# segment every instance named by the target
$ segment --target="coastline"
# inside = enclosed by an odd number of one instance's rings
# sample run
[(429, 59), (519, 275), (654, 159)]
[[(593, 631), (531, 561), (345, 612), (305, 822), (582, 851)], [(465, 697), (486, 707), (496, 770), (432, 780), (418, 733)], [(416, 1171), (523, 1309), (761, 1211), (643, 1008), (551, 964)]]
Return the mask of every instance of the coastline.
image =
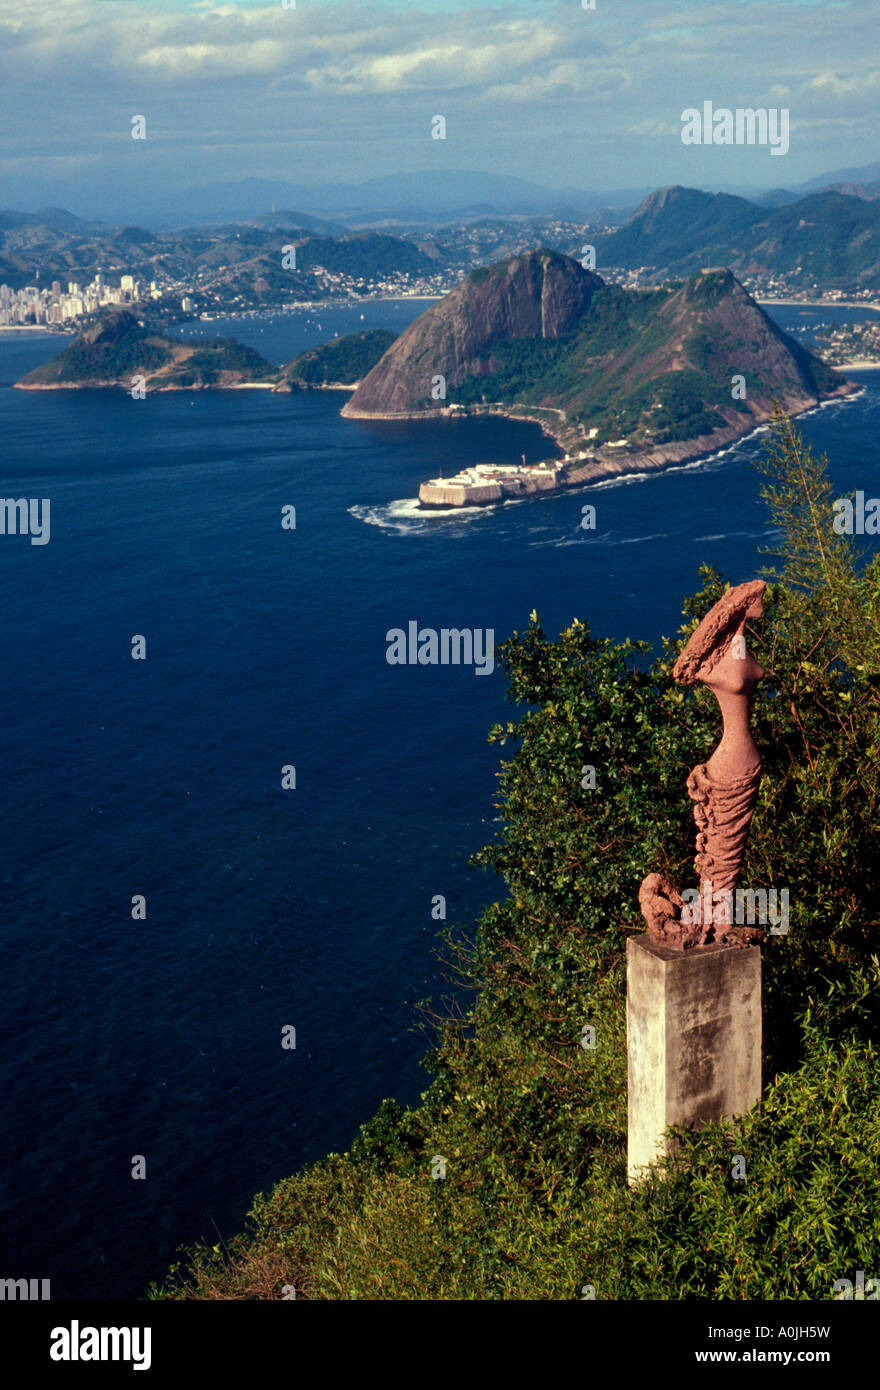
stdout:
[[(397, 293), (356, 296), (350, 299), (340, 298), (286, 302), (275, 305), (198, 315), (194, 320), (182, 318), (171, 326), (177, 327), (189, 322), (207, 323), (248, 318), (270, 318), (278, 315), (384, 302), (438, 302), (447, 291), (413, 294)], [(864, 309), (880, 314), (880, 302), (803, 300), (786, 297), (774, 298), (756, 298), (758, 305), (776, 305), (816, 309), (839, 308)], [(40, 332), (53, 336), (75, 336), (82, 326), (82, 321), (78, 320), (73, 323), (62, 325), (28, 324), (0, 325), (0, 333)]]
[[(689, 440), (673, 442), (652, 449), (615, 457), (598, 453), (579, 462), (574, 458), (565, 479), (554, 488), (526, 489), (523, 495), (552, 496), (572, 488), (636, 475), (662, 471), (668, 467), (685, 465), (703, 460), (748, 438), (766, 426), (771, 418), (771, 411), (763, 411), (743, 429), (732, 426)], [(538, 416), (522, 414), (496, 404), (457, 409), (443, 408), (414, 412), (375, 413), (350, 410), (346, 405), (341, 413), (345, 418), (415, 420), (431, 418), (463, 419), (483, 414), (491, 414), (516, 421), (526, 421), (538, 424), (546, 436), (564, 453), (572, 454), (576, 446), (569, 435)], [(854, 397), (862, 389), (857, 382), (846, 381), (837, 390), (823, 398), (804, 397), (783, 407), (792, 419), (834, 402)], [(433, 508), (424, 505), (426, 515)], [(469, 505), (494, 505), (490, 502)]]
[(47, 336), (75, 336), (76, 330), (61, 327), (56, 325), (34, 324), (9, 324), (0, 326), (0, 333), (41, 333)]
[[(244, 381), (227, 383), (201, 383), (185, 385), (173, 384), (148, 387), (147, 394), (176, 391), (213, 390), (267, 390), (282, 394), (287, 394), (297, 390), (339, 391), (352, 393), (360, 383), (314, 383), (297, 382), (280, 385), (274, 381)], [(121, 381), (94, 381), (68, 382), (29, 383), (24, 381), (13, 383), (14, 389), (31, 391), (84, 390), (95, 389), (100, 390), (115, 389), (129, 392), (130, 385)]]
[[(298, 313), (369, 305), (374, 303), (419, 302), (437, 302), (447, 291), (429, 293), (409, 294), (403, 292), (316, 300), (300, 300), (269, 305), (234, 309), (172, 319), (168, 326), (172, 331), (190, 324), (207, 324), (252, 319), (268, 319)], [(76, 337), (87, 325), (90, 316), (84, 315), (80, 318), (67, 321), (63, 324), (0, 324), (0, 333), (42, 333), (48, 336)], [(143, 312), (144, 305), (140, 302), (130, 306), (136, 312)]]
[(360, 382), (351, 383), (329, 382), (312, 383), (302, 379), (292, 378), (277, 384), (272, 387), (278, 394), (285, 394), (300, 390), (305, 391), (339, 391), (353, 393), (359, 386)]
[[(130, 382), (92, 380), (80, 382), (37, 382), (29, 383), (24, 380), (13, 383), (13, 389), (26, 391), (101, 390), (116, 389), (127, 393), (131, 391)], [(177, 384), (159, 385), (146, 388), (146, 394), (195, 391), (217, 390), (222, 391), (226, 390), (275, 389), (276, 382), (231, 382), (229, 383), (192, 383), (187, 385)]]
[(793, 307), (826, 309), (831, 308), (842, 308), (865, 309), (880, 313), (880, 303), (860, 301), (816, 301), (784, 298), (755, 298), (758, 305), (771, 304)]

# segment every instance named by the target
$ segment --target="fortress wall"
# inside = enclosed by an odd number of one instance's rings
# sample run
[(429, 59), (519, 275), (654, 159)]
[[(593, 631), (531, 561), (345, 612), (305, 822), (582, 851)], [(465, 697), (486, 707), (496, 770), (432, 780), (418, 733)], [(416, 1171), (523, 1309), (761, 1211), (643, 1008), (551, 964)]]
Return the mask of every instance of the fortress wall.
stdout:
[(437, 485), (429, 483), (422, 483), (419, 490), (419, 501), (426, 505), (451, 507), (489, 503), (500, 500), (502, 496), (502, 487), (497, 483), (475, 485), (465, 484), (455, 484)]

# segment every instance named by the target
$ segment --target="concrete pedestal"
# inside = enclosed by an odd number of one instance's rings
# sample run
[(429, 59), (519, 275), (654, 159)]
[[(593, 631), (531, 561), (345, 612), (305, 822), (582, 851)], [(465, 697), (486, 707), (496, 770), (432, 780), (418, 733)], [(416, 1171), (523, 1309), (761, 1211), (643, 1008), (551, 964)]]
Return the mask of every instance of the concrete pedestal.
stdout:
[(709, 945), (681, 951), (653, 943), (646, 934), (627, 940), (628, 1159), (628, 1179), (631, 1185), (644, 1178), (654, 1163), (668, 1150), (663, 1131), (672, 1123), (698, 1127), (702, 1122), (744, 1114), (758, 1100), (761, 1088), (761, 962), (759, 946)]

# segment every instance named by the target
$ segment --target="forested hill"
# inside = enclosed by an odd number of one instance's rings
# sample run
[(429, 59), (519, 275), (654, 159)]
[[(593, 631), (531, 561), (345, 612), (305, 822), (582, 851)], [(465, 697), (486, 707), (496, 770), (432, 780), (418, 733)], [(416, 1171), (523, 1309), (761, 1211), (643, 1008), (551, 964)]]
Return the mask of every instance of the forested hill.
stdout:
[(230, 338), (192, 344), (160, 335), (141, 325), (134, 314), (124, 309), (94, 322), (59, 354), (15, 383), (21, 389), (41, 389), (115, 386), (132, 390), (134, 377), (143, 377), (145, 389), (191, 389), (201, 387), (227, 387), (249, 382), (271, 382), (277, 377), (277, 369), (254, 350)]
[[(585, 437), (596, 446), (645, 450), (724, 433), (729, 437), (747, 432), (771, 415), (775, 402), (792, 414), (807, 409), (823, 398), (853, 389), (843, 378), (781, 331), (727, 269), (704, 271), (686, 281), (651, 290), (628, 290), (607, 283), (571, 258), (539, 248), (474, 273), (411, 324), (364, 379), (342, 413), (353, 416), (417, 415), (456, 405), (538, 416), (560, 443), (572, 449)], [(437, 400), (438, 380), (446, 395)]]
[(710, 263), (726, 265), (737, 275), (757, 276), (766, 281), (777, 275), (823, 289), (880, 288), (880, 200), (850, 195), (828, 188), (778, 207), (764, 207), (744, 198), (676, 186), (660, 189), (647, 197), (623, 226), (596, 241), (600, 264), (632, 269), (651, 268), (658, 280), (691, 275)]
[(326, 344), (305, 350), (284, 366), (279, 376), (277, 390), (289, 390), (294, 387), (315, 388), (334, 386), (355, 386), (378, 362), (395, 339), (395, 334), (389, 330), (378, 329), (363, 331), (336, 339)]

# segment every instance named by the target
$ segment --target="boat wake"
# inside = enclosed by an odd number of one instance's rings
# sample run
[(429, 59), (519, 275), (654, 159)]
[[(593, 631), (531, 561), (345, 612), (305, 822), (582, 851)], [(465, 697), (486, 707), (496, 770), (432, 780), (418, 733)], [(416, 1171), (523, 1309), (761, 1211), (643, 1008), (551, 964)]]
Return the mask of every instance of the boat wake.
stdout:
[(495, 509), (486, 505), (425, 510), (416, 499), (399, 499), (383, 505), (355, 505), (348, 508), (348, 513), (361, 522), (402, 535), (436, 534), (439, 527), (444, 523), (447, 530), (457, 529)]

